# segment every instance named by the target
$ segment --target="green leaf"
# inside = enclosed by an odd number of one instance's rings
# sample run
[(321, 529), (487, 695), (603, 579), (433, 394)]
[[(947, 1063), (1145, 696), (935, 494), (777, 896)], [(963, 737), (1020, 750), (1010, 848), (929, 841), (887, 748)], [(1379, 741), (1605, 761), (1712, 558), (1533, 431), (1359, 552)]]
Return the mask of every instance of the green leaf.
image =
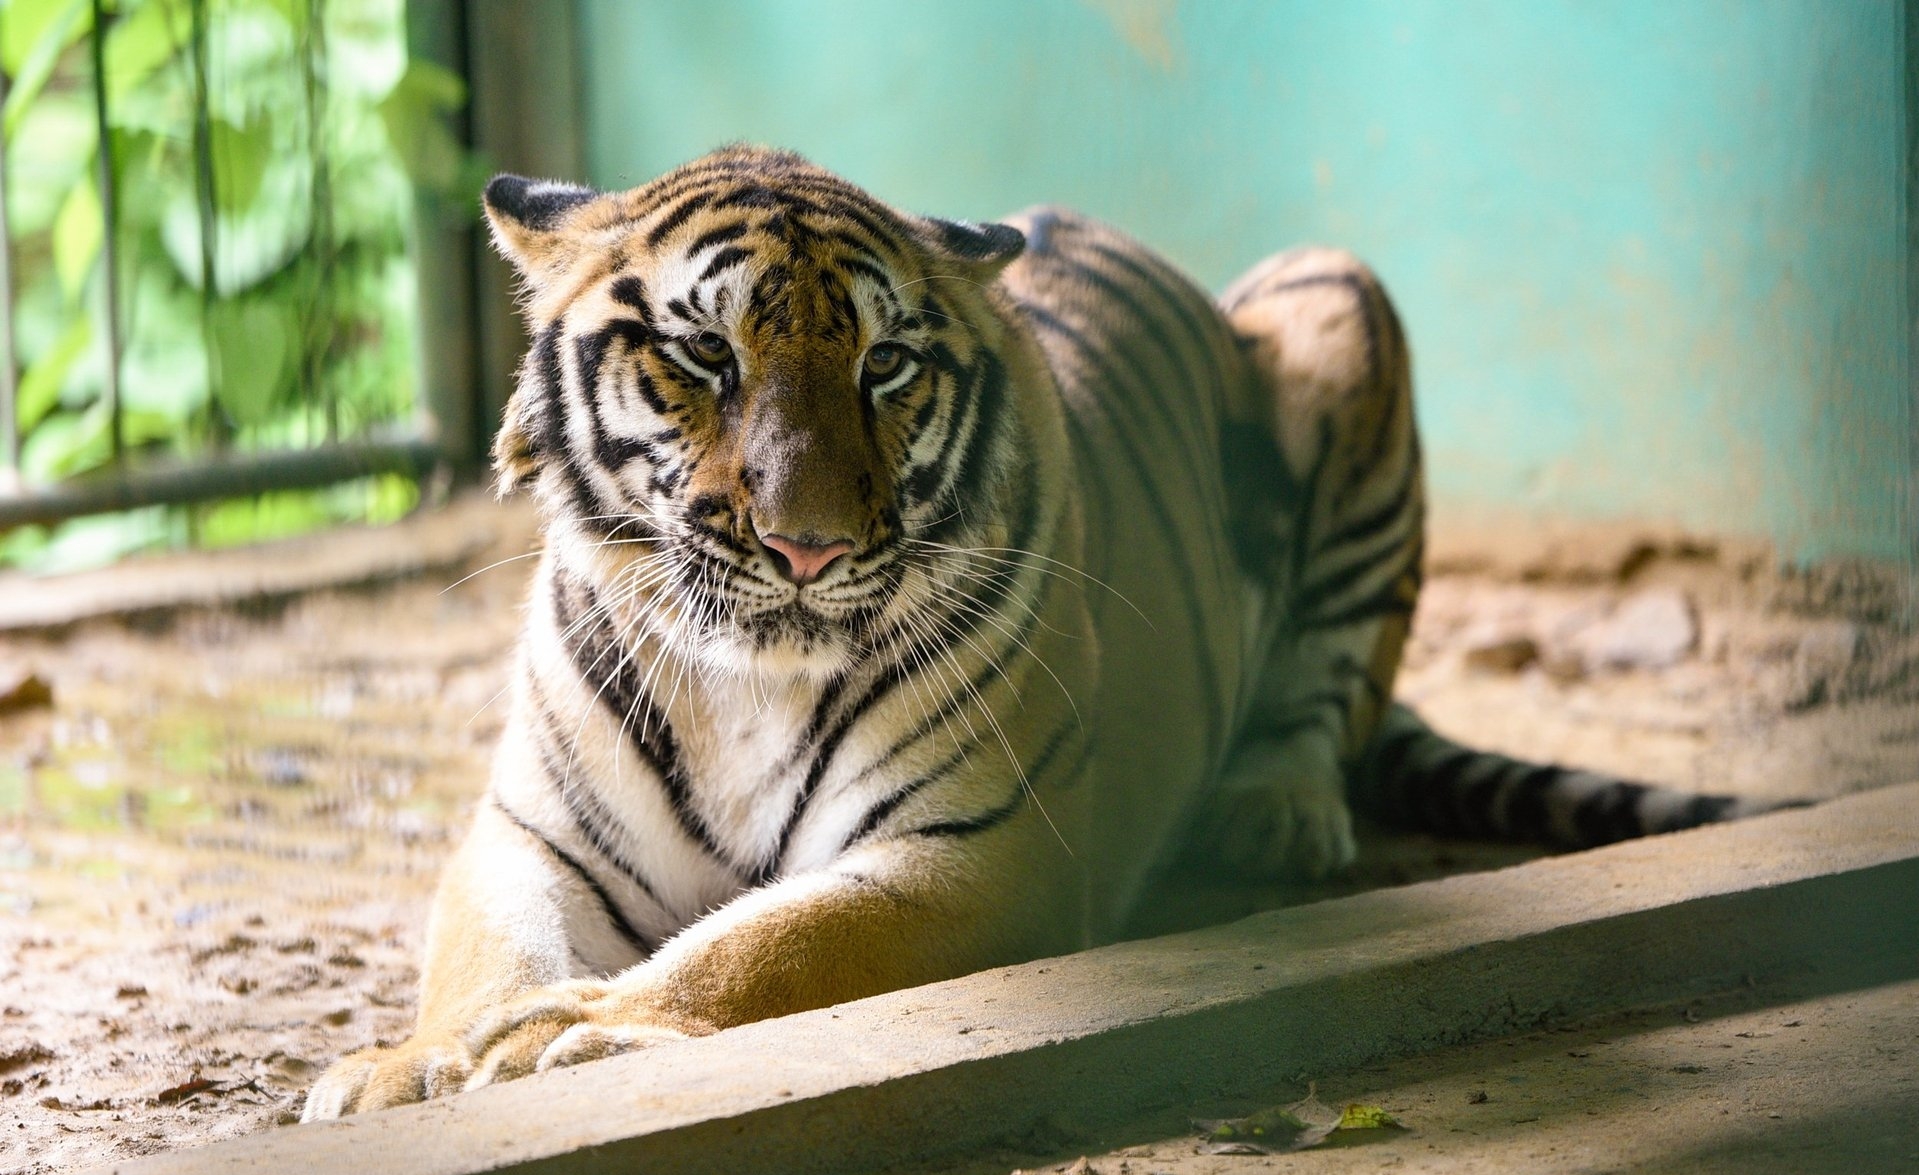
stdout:
[(51, 22), (74, 5), (68, 0), (8, 0), (0, 9), (0, 64), (10, 76), (17, 76)]
[(51, 77), (63, 52), (92, 29), (91, 4), (86, 0), (17, 0), (7, 5), (0, 30), (5, 35), (1, 52), (11, 81), (4, 106), (4, 133), (10, 137), (17, 131), (21, 119)]
[[(311, 206), (308, 198), (311, 179), (310, 161), (298, 154), (274, 153), (268, 159), (255, 199), (244, 209), (219, 219), (215, 267), (215, 291), (224, 297), (250, 290), (280, 272), (298, 257), (311, 231)], [(178, 272), (188, 285), (197, 290), (201, 286), (200, 225), (198, 201), (189, 183), (165, 194), (166, 203), (160, 219), (160, 239)]]
[(88, 316), (77, 316), (71, 320), (57, 340), (36, 358), (23, 374), (17, 389), (16, 410), (21, 432), (27, 434), (57, 405), (69, 370), (92, 342), (92, 322)]
[(148, 0), (110, 26), (104, 51), (107, 70), (109, 108), (118, 107), (158, 69), (184, 47), (190, 35), (190, 9), (188, 4), (169, 0)]
[(407, 70), (408, 63), (404, 36), (395, 33), (405, 27), (403, 0), (330, 0), (325, 17), (329, 71), (328, 79), (333, 95), (357, 103), (378, 103), (396, 86)]
[(104, 402), (97, 402), (84, 412), (63, 411), (47, 416), (26, 440), (22, 448), (22, 469), (29, 480), (42, 483), (53, 482), (104, 463), (111, 455), (108, 430), (110, 419)]
[(149, 264), (131, 266), (134, 272), (126, 348), (122, 364), (122, 386), (125, 408), (171, 421), (173, 433), (185, 438), (204, 411), (208, 390), (208, 361), (200, 324), (199, 299), (181, 285), (163, 259), (154, 257)]
[(94, 182), (90, 177), (74, 187), (56, 215), (52, 231), (52, 246), (54, 266), (62, 290), (70, 303), (76, 303), (102, 246), (104, 235), (103, 211)]
[(174, 539), (177, 528), (171, 520), (165, 507), (151, 507), (142, 509), (70, 520), (57, 528), (32, 563), (36, 574), (62, 574), (105, 565), (137, 551), (165, 544)]
[(60, 92), (43, 94), (9, 134), (7, 149), (9, 229), (15, 241), (47, 231), (75, 184), (91, 173), (95, 162), (96, 127), (90, 96)]
[(1343, 1109), (1336, 1131), (1348, 1131), (1368, 1129), (1406, 1129), (1403, 1125), (1380, 1107), (1354, 1103), (1350, 1103)]
[(290, 317), (280, 304), (262, 298), (217, 302), (211, 322), (220, 402), (235, 422), (244, 427), (269, 420), (282, 399), (281, 390), (290, 372), (292, 334)]
[(449, 192), (465, 178), (468, 154), (447, 125), (444, 114), (459, 107), (465, 100), (465, 87), (459, 78), (431, 62), (412, 61), (400, 81), (377, 107), (393, 149), (410, 178), (421, 187), (436, 192)]
[(211, 142), (215, 179), (216, 202), (220, 211), (232, 213), (247, 209), (259, 194), (273, 151), (271, 128), (262, 120), (239, 126), (225, 119), (211, 120)]

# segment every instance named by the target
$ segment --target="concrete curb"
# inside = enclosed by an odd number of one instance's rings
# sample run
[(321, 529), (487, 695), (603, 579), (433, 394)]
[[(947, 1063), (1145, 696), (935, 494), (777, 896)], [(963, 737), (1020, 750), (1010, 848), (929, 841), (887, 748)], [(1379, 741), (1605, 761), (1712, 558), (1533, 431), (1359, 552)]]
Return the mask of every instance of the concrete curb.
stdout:
[(1028, 964), (768, 1022), (411, 1108), (293, 1128), (100, 1169), (134, 1175), (186, 1172), (476, 1172), (480, 1171), (843, 1172), (878, 1170), (1062, 1127), (1085, 1129), (1151, 1108), (1535, 1028), (1545, 1023), (1705, 995), (1744, 984), (1836, 989), (1919, 975), (1919, 783), (1750, 821), (1256, 916), (1230, 925)]

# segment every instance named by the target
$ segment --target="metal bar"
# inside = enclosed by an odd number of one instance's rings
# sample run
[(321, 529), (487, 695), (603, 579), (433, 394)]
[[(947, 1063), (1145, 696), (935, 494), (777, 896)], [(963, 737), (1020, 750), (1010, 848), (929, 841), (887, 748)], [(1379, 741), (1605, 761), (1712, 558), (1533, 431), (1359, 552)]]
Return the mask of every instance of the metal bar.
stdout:
[(327, 93), (324, 78), (327, 52), (324, 0), (306, 0), (306, 37), (301, 54), (311, 170), (309, 194), (310, 216), (309, 246), (314, 252), (314, 288), (302, 340), (302, 390), (310, 397), (317, 391), (322, 394), (327, 440), (338, 440), (340, 425), (337, 392), (330, 384), (322, 386), (333, 339), (332, 287), (336, 254), (333, 224), (332, 179), (325, 130)]
[(213, 161), (206, 0), (190, 0), (190, 44), (194, 83), (194, 114), (192, 142), (199, 241), (201, 330), (208, 376), (208, 431), (214, 449), (223, 448), (231, 433), (223, 402), (223, 382), (214, 321), (217, 298), (217, 184)]
[[(444, 442), (447, 457), (462, 474), (480, 469), (488, 441), (482, 382), (476, 264), (482, 248), (473, 213), (478, 199), (456, 205), (429, 193), (415, 198), (413, 244), (419, 312), (420, 360), (416, 367), (423, 402), (419, 407)], [(409, 55), (440, 64), (473, 84), (468, 66), (465, 0), (411, 0), (406, 7)], [(452, 116), (453, 132), (464, 144), (471, 145), (471, 101)]]
[(245, 497), (282, 490), (312, 488), (385, 472), (421, 476), (441, 460), (440, 446), (431, 439), (419, 438), (323, 446), (308, 450), (236, 455), (204, 463), (158, 466), (132, 471), (118, 465), (59, 484), (14, 496), (0, 496), (0, 532), (22, 525), (52, 523), (79, 516), (156, 505), (175, 505), (225, 498)]
[(117, 186), (109, 120), (104, 50), (108, 17), (104, 0), (92, 0), (93, 26), (90, 33), (99, 166), (99, 184), (103, 223), (102, 264), (104, 320), (108, 356), (102, 394), (108, 410), (111, 454), (116, 465), (122, 460), (124, 447), (120, 381), (123, 346), (118, 298), (117, 263), (118, 241)]
[(1908, 423), (1910, 454), (1906, 500), (1906, 532), (1911, 537), (1906, 559), (1913, 589), (1908, 592), (1908, 621), (1919, 621), (1919, 169), (1919, 117), (1919, 0), (1904, 0), (1901, 6), (1903, 53), (1903, 124), (1906, 287), (1907, 365), (1906, 378), (1909, 400)]
[[(587, 181), (583, 131), (583, 76), (578, 43), (577, 4), (529, 4), (511, 0), (465, 0), (473, 146), (500, 169), (533, 176)], [(480, 347), (482, 416), (489, 437), (513, 388), (518, 361), (530, 343), (515, 307), (516, 280), (494, 251), (478, 240)], [(541, 101), (527, 101), (527, 94), (540, 94)]]
[[(14, 331), (14, 307), (11, 228), (8, 216), (7, 153), (4, 133), (0, 131), (0, 460), (10, 478), (17, 479), (20, 465), (20, 440), (17, 400), (18, 369)], [(0, 107), (3, 107), (10, 88), (10, 80), (0, 68)]]

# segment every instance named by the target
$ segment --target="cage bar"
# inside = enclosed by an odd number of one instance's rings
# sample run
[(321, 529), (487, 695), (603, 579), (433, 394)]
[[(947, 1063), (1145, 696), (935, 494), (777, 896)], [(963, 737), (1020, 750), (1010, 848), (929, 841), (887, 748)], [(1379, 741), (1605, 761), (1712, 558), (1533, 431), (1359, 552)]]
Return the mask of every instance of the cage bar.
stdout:
[[(4, 132), (0, 132), (0, 460), (10, 481), (17, 481), (20, 467), (20, 438), (18, 422), (17, 393), (18, 366), (14, 333), (14, 302), (12, 268), (11, 224), (8, 213), (7, 150)], [(4, 107), (12, 82), (0, 68), (0, 108)]]
[(118, 299), (117, 265), (118, 239), (117, 181), (110, 126), (104, 50), (108, 18), (104, 0), (92, 0), (93, 25), (89, 34), (92, 58), (96, 124), (98, 137), (99, 182), (103, 224), (103, 240), (101, 252), (105, 336), (108, 352), (102, 394), (108, 410), (112, 463), (117, 467), (124, 459), (123, 412), (120, 381), (123, 346)]
[(79, 516), (156, 505), (178, 505), (210, 500), (252, 496), (275, 491), (316, 488), (367, 476), (394, 472), (422, 477), (440, 462), (440, 446), (428, 437), (395, 440), (325, 445), (311, 449), (230, 456), (210, 461), (161, 465), (129, 470), (121, 463), (42, 489), (29, 489), (15, 496), (0, 496), (0, 532), (23, 525), (48, 524)]

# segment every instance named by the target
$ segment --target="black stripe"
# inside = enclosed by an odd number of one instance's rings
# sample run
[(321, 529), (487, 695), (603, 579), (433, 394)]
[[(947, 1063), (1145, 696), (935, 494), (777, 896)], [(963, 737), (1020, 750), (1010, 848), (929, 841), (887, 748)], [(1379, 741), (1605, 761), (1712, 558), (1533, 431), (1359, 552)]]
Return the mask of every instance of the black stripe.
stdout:
[(873, 804), (842, 844), (842, 852), (872, 833), (878, 826), (908, 800), (933, 784), (947, 778), (965, 758), (964, 749), (956, 749), (953, 753), (932, 768)]
[(1297, 622), (1301, 627), (1321, 631), (1339, 628), (1392, 615), (1409, 616), (1413, 612), (1418, 583), (1421, 548), (1415, 547), (1409, 554), (1398, 574), (1372, 594), (1345, 605), (1333, 612), (1298, 617)]
[(1384, 528), (1396, 520), (1410, 505), (1417, 485), (1418, 467), (1416, 462), (1408, 461), (1390, 498), (1377, 508), (1362, 515), (1344, 521), (1333, 532), (1315, 541), (1315, 551), (1345, 544)]
[(541, 729), (534, 737), (535, 748), (552, 789), (562, 800), (580, 833), (595, 850), (658, 908), (666, 908), (640, 869), (620, 847), (633, 839), (588, 780), (574, 783), (571, 773), (571, 755), (564, 762), (552, 742), (562, 738), (556, 719), (542, 699), (536, 702)]
[(610, 298), (638, 313), (642, 327), (650, 330), (652, 326), (651, 308), (647, 301), (644, 282), (638, 275), (624, 274), (611, 283), (608, 290)]
[(1510, 783), (1506, 789), (1511, 795), (1497, 823), (1504, 835), (1528, 839), (1548, 839), (1551, 835), (1550, 798), (1567, 773), (1563, 768), (1551, 765), (1537, 765), (1525, 771)]
[[(1087, 244), (1090, 249), (1123, 268), (1138, 281), (1154, 292), (1179, 321), (1196, 347), (1203, 352), (1211, 352), (1222, 343), (1219, 320), (1210, 299), (1181, 276), (1162, 265), (1149, 263), (1098, 240), (1088, 240)], [(1206, 307), (1208, 321), (1216, 328), (1209, 333), (1195, 313), (1197, 307)]]
[(707, 230), (689, 244), (684, 253), (689, 257), (695, 256), (708, 248), (736, 240), (746, 234), (750, 227), (748, 222), (743, 219)]
[[(657, 777), (682, 831), (713, 857), (731, 867), (730, 858), (720, 847), (710, 827), (692, 805), (690, 781), (673, 732), (665, 716), (646, 693), (629, 649), (602, 613), (576, 624), (599, 606), (592, 586), (576, 581), (555, 584), (555, 621), (558, 631), (569, 634), (564, 641), (580, 677), (619, 722), (630, 745)], [(616, 664), (609, 670), (599, 668), (612, 653)]]
[(560, 347), (561, 331), (558, 324), (551, 324), (540, 331), (526, 361), (524, 372), (537, 383), (541, 394), (534, 418), (538, 439), (535, 451), (558, 468), (576, 513), (576, 525), (603, 538), (614, 537), (622, 523), (607, 516), (615, 512), (603, 501), (567, 446), (564, 371)]
[(530, 823), (509, 809), (495, 795), (491, 800), (498, 811), (564, 865), (597, 900), (601, 913), (619, 934), (639, 955), (651, 955), (657, 945), (629, 922), (607, 891), (580, 862), (552, 841)]
[(686, 196), (662, 219), (648, 232), (645, 242), (648, 248), (657, 249), (666, 238), (695, 215), (714, 202), (715, 198), (723, 188), (720, 184), (694, 189), (691, 194)]
[(1109, 379), (1110, 387), (1130, 386), (1134, 394), (1128, 399), (1152, 410), (1159, 425), (1149, 435), (1182, 438), (1182, 463), (1194, 482), (1212, 491), (1213, 504), (1222, 517), (1226, 514), (1216, 478), (1205, 477), (1216, 457), (1201, 415), (1192, 412), (1188, 404), (1176, 409), (1164, 396), (1171, 386), (1182, 386), (1204, 401), (1209, 390), (1216, 405), (1221, 401), (1216, 382), (1203, 365), (1197, 372), (1165, 333), (1158, 318), (1148, 313), (1125, 286), (1082, 259), (1068, 257), (1061, 259), (1073, 275), (1102, 292), (1112, 302), (1123, 308), (1157, 349), (1162, 375), (1160, 379), (1147, 378), (1145, 370), (1152, 362), (1153, 354), (1136, 346), (1137, 330), (1109, 330), (1105, 341), (1116, 357), (1126, 361), (1120, 369), (1140, 377), (1132, 380)]
[[(1024, 782), (1016, 785), (1013, 794), (1005, 801), (994, 808), (971, 817), (944, 820), (909, 830), (904, 835), (948, 837), (963, 837), (986, 831), (1005, 822), (1023, 807), (1028, 797), (1034, 794), (1039, 783), (1078, 726), (1077, 720), (1069, 718), (1051, 735), (1032, 765), (1025, 773)], [(1089, 744), (1074, 761), (1067, 775), (1069, 780), (1078, 774), (1090, 754)]]
[[(1209, 762), (1213, 761), (1221, 747), (1222, 708), (1219, 695), (1220, 679), (1213, 649), (1203, 635), (1212, 630), (1199, 602), (1197, 589), (1198, 553), (1187, 549), (1186, 534), (1167, 512), (1161, 486), (1130, 433), (1109, 417), (1112, 435), (1124, 453), (1147, 508), (1168, 544), (1179, 593), (1186, 604), (1187, 620), (1203, 666), (1197, 680), (1201, 690)], [(1076, 330), (1042, 307), (1022, 302), (1019, 306), (1031, 322), (1072, 345), (1109, 387), (1119, 384), (1096, 350)], [(1079, 465), (1083, 468), (1098, 463), (1099, 454), (1091, 448), (1081, 450)], [(1088, 395), (1086, 402), (1099, 404), (1103, 413), (1107, 409), (1103, 399)]]
[(1582, 799), (1573, 810), (1572, 821), (1580, 847), (1590, 847), (1612, 843), (1641, 835), (1646, 831), (1638, 813), (1637, 806), (1650, 790), (1645, 786), (1617, 780), (1600, 788)]
[[(962, 459), (961, 455), (976, 435), (980, 407), (977, 384), (979, 367), (962, 364), (943, 343), (929, 348), (927, 359), (932, 381), (927, 407), (945, 409), (944, 422), (946, 432), (933, 456), (922, 465), (907, 468), (900, 481), (900, 499), (909, 506), (935, 503), (944, 497), (950, 474)], [(951, 382), (951, 393), (942, 398), (939, 394), (941, 376)], [(914, 441), (922, 439), (917, 432)]]
[(599, 393), (601, 375), (612, 340), (621, 334), (616, 326), (610, 326), (575, 340), (575, 354), (580, 373), (580, 383), (592, 436), (592, 456), (604, 469), (616, 473), (632, 460), (643, 454), (643, 448), (632, 438), (614, 435), (605, 423), (602, 397)]
[(740, 264), (752, 256), (752, 250), (739, 246), (728, 246), (715, 253), (699, 276), (697, 281), (703, 283), (723, 272)]
[(1359, 548), (1352, 559), (1342, 565), (1314, 568), (1320, 573), (1295, 588), (1294, 610), (1304, 618), (1310, 618), (1337, 601), (1370, 578), (1383, 575), (1390, 581), (1396, 581), (1404, 574), (1404, 555), (1418, 535), (1394, 535), (1389, 532), (1377, 550)]

